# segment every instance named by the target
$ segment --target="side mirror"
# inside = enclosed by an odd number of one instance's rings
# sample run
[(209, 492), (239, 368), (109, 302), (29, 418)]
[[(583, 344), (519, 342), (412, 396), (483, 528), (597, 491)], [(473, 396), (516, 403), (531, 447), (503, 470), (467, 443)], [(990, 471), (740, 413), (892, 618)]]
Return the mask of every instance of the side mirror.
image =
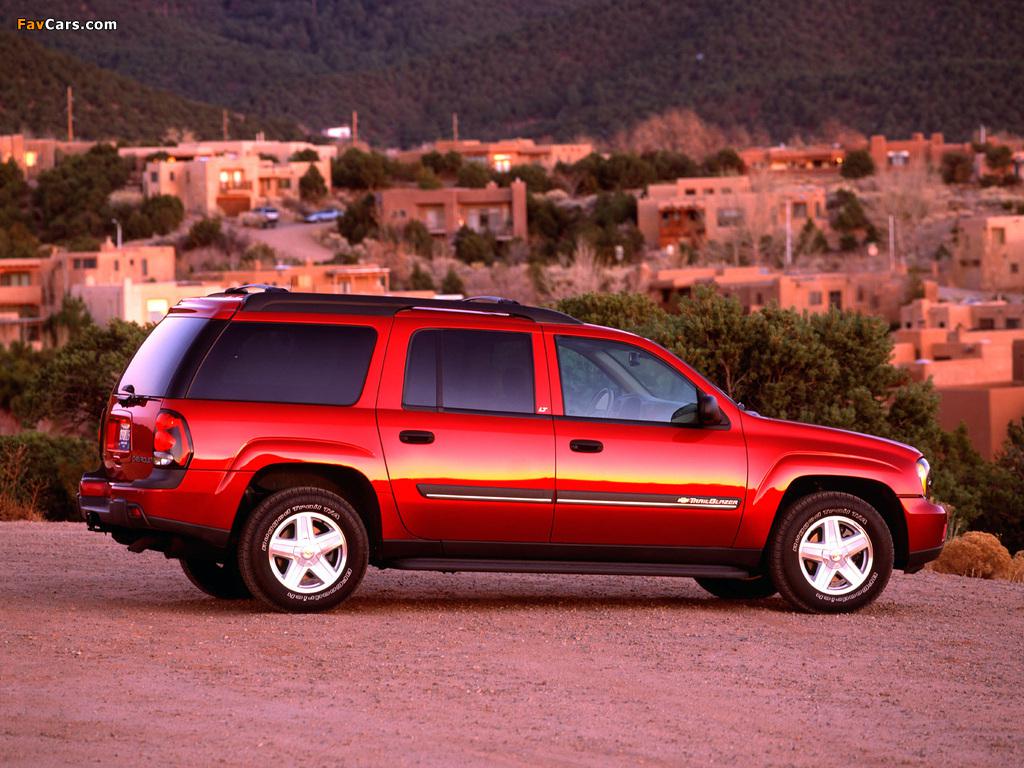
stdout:
[(712, 395), (700, 395), (698, 402), (698, 413), (699, 423), (703, 426), (713, 426), (720, 425), (724, 419), (716, 397)]

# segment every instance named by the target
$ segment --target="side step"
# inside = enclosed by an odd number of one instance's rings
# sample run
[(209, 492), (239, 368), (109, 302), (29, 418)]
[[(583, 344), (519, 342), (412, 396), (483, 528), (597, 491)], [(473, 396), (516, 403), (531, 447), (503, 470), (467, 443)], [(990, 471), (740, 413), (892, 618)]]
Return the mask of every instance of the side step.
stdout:
[(381, 564), (381, 568), (451, 572), (479, 572), (557, 574), (698, 577), (733, 579), (750, 579), (750, 572), (731, 566), (700, 564), (561, 561), (488, 559), (436, 558), (423, 557), (391, 560)]

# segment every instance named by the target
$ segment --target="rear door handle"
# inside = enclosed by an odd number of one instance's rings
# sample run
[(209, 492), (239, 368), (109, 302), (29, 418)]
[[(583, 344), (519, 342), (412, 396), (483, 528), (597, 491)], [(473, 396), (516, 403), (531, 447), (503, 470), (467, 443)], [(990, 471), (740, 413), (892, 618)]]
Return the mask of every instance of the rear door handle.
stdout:
[(570, 441), (570, 449), (575, 452), (586, 453), (599, 453), (603, 451), (603, 443), (597, 440), (575, 439)]
[(413, 444), (429, 444), (434, 442), (435, 437), (433, 433), (429, 431), (411, 430), (404, 430), (399, 433), (399, 438), (402, 443)]

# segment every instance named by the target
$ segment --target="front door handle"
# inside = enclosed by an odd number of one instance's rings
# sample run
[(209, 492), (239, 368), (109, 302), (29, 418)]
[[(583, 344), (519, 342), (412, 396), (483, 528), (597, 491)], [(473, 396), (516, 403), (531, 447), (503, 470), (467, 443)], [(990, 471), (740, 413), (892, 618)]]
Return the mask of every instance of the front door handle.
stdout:
[(413, 430), (404, 430), (399, 433), (399, 439), (402, 443), (413, 444), (429, 444), (434, 442), (435, 437), (433, 433), (429, 431)]
[(575, 439), (570, 441), (570, 449), (575, 452), (586, 453), (599, 453), (603, 451), (603, 443), (597, 440)]

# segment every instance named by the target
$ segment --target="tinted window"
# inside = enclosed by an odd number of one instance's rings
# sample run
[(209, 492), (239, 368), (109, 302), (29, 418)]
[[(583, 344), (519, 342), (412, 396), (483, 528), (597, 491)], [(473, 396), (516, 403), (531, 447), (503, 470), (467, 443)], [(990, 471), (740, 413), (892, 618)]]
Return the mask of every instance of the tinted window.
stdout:
[(570, 416), (665, 423), (697, 423), (697, 391), (695, 386), (680, 373), (654, 355), (632, 344), (598, 339), (558, 336), (556, 341), (565, 414)]
[(132, 385), (136, 394), (157, 397), (168, 396), (172, 379), (190, 348), (209, 321), (203, 318), (171, 315), (162, 320), (151, 332), (138, 350), (119, 381), (118, 391), (124, 391), (125, 386)]
[(534, 413), (534, 377), (532, 343), (529, 334), (509, 332), (446, 330), (426, 330), (415, 333), (410, 345), (403, 399), (404, 405), (424, 407), (441, 407), (445, 409), (530, 414)]
[(362, 390), (376, 338), (375, 330), (367, 327), (351, 326), (237, 322), (229, 325), (213, 347), (195, 377), (189, 391), (189, 398), (205, 399), (314, 404), (347, 406), (356, 402)]

